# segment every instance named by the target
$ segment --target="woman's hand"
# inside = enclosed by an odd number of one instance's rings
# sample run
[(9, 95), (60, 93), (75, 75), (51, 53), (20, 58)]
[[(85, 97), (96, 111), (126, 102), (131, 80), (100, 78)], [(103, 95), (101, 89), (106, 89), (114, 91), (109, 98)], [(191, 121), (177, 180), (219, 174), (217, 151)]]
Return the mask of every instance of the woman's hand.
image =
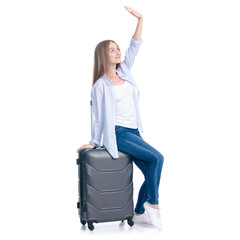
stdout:
[(129, 7), (125, 7), (127, 6), (123, 7), (130, 13), (138, 19), (138, 23), (134, 34), (133, 37), (134, 40), (137, 41), (141, 40), (142, 31), (143, 25), (143, 16), (141, 14)]
[(137, 18), (139, 19), (137, 20), (142, 19), (143, 15), (142, 17), (142, 14), (139, 13), (133, 9), (129, 7), (125, 6), (124, 8), (130, 13)]
[(95, 145), (89, 144), (84, 144), (84, 145), (77, 149), (77, 153), (81, 151), (82, 149), (86, 149), (87, 148), (91, 149), (95, 147)]

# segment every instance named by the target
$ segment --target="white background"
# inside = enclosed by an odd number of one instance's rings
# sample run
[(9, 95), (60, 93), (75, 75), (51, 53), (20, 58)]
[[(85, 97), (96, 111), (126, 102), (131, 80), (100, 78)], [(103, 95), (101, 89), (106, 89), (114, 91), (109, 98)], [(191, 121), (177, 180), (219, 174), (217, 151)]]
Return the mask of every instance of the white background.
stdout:
[[(0, 101), (1, 107), (0, 200), (1, 239), (78, 239), (85, 237), (99, 238), (108, 236), (129, 238), (142, 236), (147, 237), (158, 234), (161, 239), (239, 239), (239, 218), (240, 214), (239, 177), (240, 116), (239, 112), (240, 48), (239, 42), (240, 8), (237, 0), (190, 0), (147, 0), (121, 0), (56, 1), (52, 0), (30, 1), (9, 1), (0, 2)], [(136, 26), (137, 20), (124, 9), (125, 4), (144, 14), (143, 42), (132, 71), (141, 93), (140, 111), (144, 129), (142, 136), (165, 156), (165, 160), (160, 187), (160, 202), (164, 228), (162, 233), (151, 227), (136, 225), (132, 228), (118, 223), (96, 224), (93, 233), (80, 226), (76, 205), (78, 199), (76, 153), (77, 148), (90, 140), (90, 109), (89, 105), (92, 75), (94, 49), (97, 43), (106, 39), (113, 39), (118, 43), (124, 55)], [(143, 178), (139, 170), (134, 167), (134, 202)]]

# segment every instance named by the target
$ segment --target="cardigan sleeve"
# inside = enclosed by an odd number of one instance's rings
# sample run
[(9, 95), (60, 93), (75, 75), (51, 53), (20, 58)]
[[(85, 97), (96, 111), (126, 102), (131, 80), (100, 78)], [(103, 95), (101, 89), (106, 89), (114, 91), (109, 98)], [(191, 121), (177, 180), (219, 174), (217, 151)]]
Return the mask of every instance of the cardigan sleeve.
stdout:
[(101, 146), (103, 130), (103, 116), (102, 112), (103, 104), (103, 93), (94, 85), (93, 85), (91, 93), (92, 107), (91, 106), (92, 116), (91, 133), (91, 139), (89, 143), (98, 147), (100, 147)]
[(127, 70), (131, 70), (132, 65), (134, 64), (135, 58), (139, 50), (141, 44), (143, 40), (142, 39), (138, 41), (133, 40), (133, 38), (131, 38), (130, 45), (125, 55), (125, 57), (124, 59), (121, 63), (121, 67), (125, 68), (125, 67), (129, 69)]

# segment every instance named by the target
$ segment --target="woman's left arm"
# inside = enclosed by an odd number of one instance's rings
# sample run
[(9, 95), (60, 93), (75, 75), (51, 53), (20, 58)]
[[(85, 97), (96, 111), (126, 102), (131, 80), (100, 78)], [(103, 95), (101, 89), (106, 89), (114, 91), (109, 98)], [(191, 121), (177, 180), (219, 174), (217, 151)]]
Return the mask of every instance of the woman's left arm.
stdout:
[(141, 14), (129, 7), (126, 7), (125, 5), (125, 9), (134, 16), (138, 19), (138, 23), (134, 34), (133, 36), (133, 40), (137, 41), (141, 40), (142, 31), (143, 25), (143, 18), (142, 14)]

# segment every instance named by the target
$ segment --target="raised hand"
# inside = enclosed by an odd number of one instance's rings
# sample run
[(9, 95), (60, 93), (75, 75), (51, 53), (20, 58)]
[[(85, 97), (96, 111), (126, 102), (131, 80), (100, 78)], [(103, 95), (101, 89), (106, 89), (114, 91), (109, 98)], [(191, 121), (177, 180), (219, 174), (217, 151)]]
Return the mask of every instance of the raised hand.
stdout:
[(129, 7), (125, 6), (124, 8), (130, 13), (138, 19), (138, 21), (136, 29), (134, 34), (133, 37), (134, 40), (139, 41), (141, 39), (143, 24), (143, 18), (142, 14), (141, 14), (133, 9)]
[(130, 13), (137, 18), (140, 19), (143, 17), (142, 14), (141, 14), (133, 9), (129, 7), (125, 6), (124, 8)]

